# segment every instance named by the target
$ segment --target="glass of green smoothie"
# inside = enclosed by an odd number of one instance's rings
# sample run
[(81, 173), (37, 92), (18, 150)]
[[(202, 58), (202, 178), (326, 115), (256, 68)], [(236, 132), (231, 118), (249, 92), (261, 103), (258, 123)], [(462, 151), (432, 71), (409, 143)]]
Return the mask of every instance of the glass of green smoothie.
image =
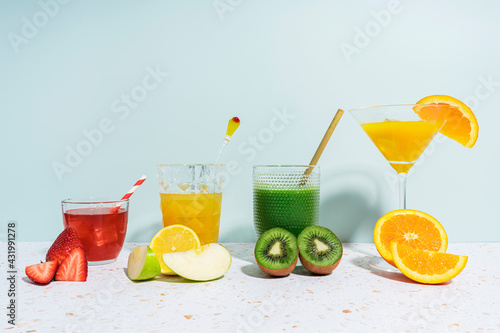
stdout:
[(272, 228), (279, 227), (283, 228), (293, 233), (297, 236), (306, 227), (319, 224), (320, 174), (319, 166), (307, 165), (257, 165), (253, 167), (253, 201), (254, 223), (258, 237), (264, 232)]

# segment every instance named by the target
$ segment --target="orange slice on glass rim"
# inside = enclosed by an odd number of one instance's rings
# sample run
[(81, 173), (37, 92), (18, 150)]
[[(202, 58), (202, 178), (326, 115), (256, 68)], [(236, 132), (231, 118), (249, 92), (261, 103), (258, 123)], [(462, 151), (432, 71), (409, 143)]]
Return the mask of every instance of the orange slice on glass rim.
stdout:
[(394, 260), (391, 251), (391, 242), (396, 241), (414, 248), (439, 252), (446, 252), (448, 241), (446, 233), (440, 222), (428, 214), (419, 211), (407, 209), (403, 209), (390, 212), (381, 217), (377, 222), (374, 229), (374, 242), (377, 250), (382, 257), (389, 263), (395, 266)]
[(466, 104), (455, 98), (445, 95), (433, 95), (421, 99), (417, 104), (435, 104), (436, 107), (429, 106), (423, 107), (414, 107), (414, 111), (424, 120), (436, 120), (437, 114), (443, 115), (442, 111), (445, 111), (444, 115), (446, 122), (439, 132), (448, 137), (458, 142), (468, 148), (473, 147), (477, 140), (478, 136), (478, 122), (473, 112)]
[(404, 275), (413, 280), (421, 283), (434, 284), (442, 283), (450, 280), (459, 274), (465, 268), (468, 258), (467, 256), (463, 256), (426, 250), (416, 249), (406, 244), (399, 243), (392, 240), (390, 249), (395, 263), (398, 268)]

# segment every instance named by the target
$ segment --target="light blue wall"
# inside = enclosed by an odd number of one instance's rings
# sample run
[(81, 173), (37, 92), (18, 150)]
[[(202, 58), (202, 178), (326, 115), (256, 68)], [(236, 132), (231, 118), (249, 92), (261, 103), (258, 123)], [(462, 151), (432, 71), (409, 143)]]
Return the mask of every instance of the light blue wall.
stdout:
[[(63, 229), (59, 202), (66, 197), (96, 195), (120, 198), (143, 173), (150, 177), (132, 198), (127, 240), (147, 242), (162, 225), (155, 166), (160, 163), (206, 163), (215, 160), (229, 118), (238, 115), (243, 123), (222, 157), (236, 169), (224, 193), (221, 238), (223, 242), (253, 241), (251, 174), (253, 164), (303, 164), (309, 161), (337, 109), (379, 104), (412, 103), (430, 94), (449, 94), (469, 103), (477, 115), (481, 130), (476, 146), (469, 150), (444, 137), (436, 139), (408, 179), (408, 206), (432, 214), (444, 224), (450, 241), (500, 241), (499, 169), (500, 115), (500, 3), (488, 1), (255, 1), (233, 0), (183, 1), (73, 1), (55, 6), (55, 0), (0, 2), (0, 81), (2, 122), (1, 141), (1, 221), (17, 220), (20, 241), (50, 241)], [(374, 223), (383, 214), (398, 207), (395, 177), (391, 168), (348, 114), (344, 115), (320, 161), (322, 177), (321, 202), (321, 224), (331, 228), (345, 241), (371, 242)], [(88, 155), (67, 162), (68, 151), (80, 149)], [(127, 106), (121, 96), (133, 93), (137, 103)], [(260, 151), (250, 147), (254, 139), (260, 140)], [(286, 112), (289, 118), (272, 120)], [(91, 146), (85, 133), (94, 135)], [(66, 167), (55, 172), (54, 165)], [(100, 128), (102, 139), (94, 130)]]

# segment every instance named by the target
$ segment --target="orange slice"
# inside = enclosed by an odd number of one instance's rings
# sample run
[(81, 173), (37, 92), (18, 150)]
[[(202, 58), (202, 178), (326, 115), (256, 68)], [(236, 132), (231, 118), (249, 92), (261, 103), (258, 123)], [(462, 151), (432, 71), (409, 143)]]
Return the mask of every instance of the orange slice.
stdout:
[(149, 245), (158, 258), (161, 268), (161, 273), (168, 275), (177, 275), (165, 265), (162, 258), (164, 253), (183, 252), (193, 249), (197, 249), (201, 246), (199, 238), (193, 230), (183, 225), (174, 225), (168, 226), (158, 231), (151, 241)]
[(391, 245), (391, 252), (395, 263), (398, 268), (404, 275), (413, 280), (421, 283), (434, 284), (442, 283), (450, 280), (455, 277), (465, 268), (468, 258), (467, 256), (463, 256), (426, 250), (416, 249), (406, 244), (402, 244), (392, 240)]
[(417, 104), (435, 104), (440, 108), (426, 107), (414, 107), (415, 112), (419, 115), (420, 118), (427, 120), (436, 120), (437, 111), (443, 111), (443, 106), (448, 106), (446, 109), (445, 119), (446, 121), (444, 125), (440, 130), (440, 133), (458, 142), (468, 148), (473, 147), (477, 140), (478, 136), (478, 122), (472, 110), (465, 104), (459, 100), (446, 95), (433, 95), (424, 98), (417, 102)]
[(391, 211), (381, 217), (376, 223), (374, 231), (374, 242), (378, 252), (390, 265), (395, 265), (390, 247), (391, 241), (395, 241), (415, 248), (440, 252), (446, 252), (448, 241), (446, 233), (441, 224), (434, 218), (428, 214), (419, 211), (407, 209)]

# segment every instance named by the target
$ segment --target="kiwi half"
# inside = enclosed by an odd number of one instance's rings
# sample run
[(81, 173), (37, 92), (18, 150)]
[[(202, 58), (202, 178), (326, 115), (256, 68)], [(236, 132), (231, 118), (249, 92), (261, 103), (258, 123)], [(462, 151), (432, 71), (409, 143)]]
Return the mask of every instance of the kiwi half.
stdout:
[(263, 233), (259, 238), (256, 244), (254, 253), (256, 261), (261, 270), (272, 276), (285, 276), (290, 274), (295, 267), (298, 260), (298, 248), (296, 238), (294, 234), (282, 228), (273, 228)]
[(299, 254), (300, 260), (304, 268), (315, 274), (329, 274), (337, 267), (340, 262), (343, 252), (342, 244), (336, 235), (330, 230), (326, 228), (318, 226), (311, 226), (306, 228), (299, 234), (297, 242), (298, 242)]

